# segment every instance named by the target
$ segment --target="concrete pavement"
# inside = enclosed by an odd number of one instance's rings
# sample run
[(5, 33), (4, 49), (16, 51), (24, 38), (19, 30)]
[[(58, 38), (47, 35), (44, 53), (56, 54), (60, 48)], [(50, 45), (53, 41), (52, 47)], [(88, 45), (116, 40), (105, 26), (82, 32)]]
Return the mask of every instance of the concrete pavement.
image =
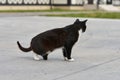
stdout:
[(106, 11), (113, 12), (120, 12), (120, 10), (119, 6), (107, 5), (99, 5), (101, 9)]
[[(77, 18), (70, 18), (50, 17), (30, 16), (22, 16), (16, 17), (18, 16), (11, 17), (13, 16), (10, 16), (6, 17), (0, 17), (0, 80), (120, 80), (120, 43), (120, 20), (114, 19), (115, 20), (109, 19), (93, 19), (89, 18), (87, 24), (87, 31), (82, 36), (76, 44), (73, 49), (72, 54), (75, 60), (75, 62), (67, 62), (63, 60), (62, 52), (60, 48), (52, 52), (49, 56), (48, 62), (41, 59), (40, 61), (34, 61), (33, 58), (33, 52), (25, 53), (20, 51), (17, 46), (16, 41), (18, 41), (19, 40), (24, 47), (28, 47), (30, 43), (31, 39), (31, 38), (40, 33), (47, 30), (59, 27), (63, 27), (67, 25), (72, 24), (75, 20)], [(81, 20), (88, 19), (86, 18), (78, 18)]]

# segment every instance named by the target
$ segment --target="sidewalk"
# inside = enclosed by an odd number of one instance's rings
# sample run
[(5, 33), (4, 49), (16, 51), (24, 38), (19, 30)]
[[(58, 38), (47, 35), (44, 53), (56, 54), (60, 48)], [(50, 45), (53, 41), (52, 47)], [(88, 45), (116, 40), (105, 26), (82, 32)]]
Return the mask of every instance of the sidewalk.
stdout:
[(106, 11), (115, 12), (120, 12), (120, 8), (116, 6), (110, 5), (100, 5), (100, 8)]

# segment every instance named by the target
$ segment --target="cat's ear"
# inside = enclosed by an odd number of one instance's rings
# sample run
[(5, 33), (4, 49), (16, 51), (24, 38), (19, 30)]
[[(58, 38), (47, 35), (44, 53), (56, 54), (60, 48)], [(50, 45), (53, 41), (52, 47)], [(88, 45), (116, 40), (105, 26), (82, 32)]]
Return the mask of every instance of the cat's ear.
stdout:
[(86, 23), (88, 20), (87, 19), (82, 22)]
[(76, 24), (80, 22), (79, 19), (75, 19), (77, 20), (73, 23)]

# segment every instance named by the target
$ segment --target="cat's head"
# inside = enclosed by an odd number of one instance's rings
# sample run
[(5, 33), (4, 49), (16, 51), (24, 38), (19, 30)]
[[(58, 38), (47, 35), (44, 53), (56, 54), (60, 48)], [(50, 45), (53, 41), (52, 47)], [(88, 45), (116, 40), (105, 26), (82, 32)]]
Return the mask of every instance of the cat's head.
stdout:
[(77, 27), (78, 30), (82, 29), (82, 32), (85, 32), (86, 30), (86, 24), (87, 20), (81, 21), (78, 19), (76, 19), (75, 23), (74, 21), (74, 26)]

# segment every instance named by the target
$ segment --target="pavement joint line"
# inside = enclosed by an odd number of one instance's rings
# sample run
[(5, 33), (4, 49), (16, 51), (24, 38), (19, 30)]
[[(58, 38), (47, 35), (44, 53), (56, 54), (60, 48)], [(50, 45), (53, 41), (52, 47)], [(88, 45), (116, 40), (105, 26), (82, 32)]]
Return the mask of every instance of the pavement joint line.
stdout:
[(89, 67), (88, 67), (82, 70), (73, 72), (62, 76), (54, 79), (52, 80), (59, 80), (69, 76), (77, 74), (82, 72), (87, 71), (94, 68), (101, 66), (106, 64), (111, 63), (120, 59), (120, 57), (116, 58), (100, 63)]

